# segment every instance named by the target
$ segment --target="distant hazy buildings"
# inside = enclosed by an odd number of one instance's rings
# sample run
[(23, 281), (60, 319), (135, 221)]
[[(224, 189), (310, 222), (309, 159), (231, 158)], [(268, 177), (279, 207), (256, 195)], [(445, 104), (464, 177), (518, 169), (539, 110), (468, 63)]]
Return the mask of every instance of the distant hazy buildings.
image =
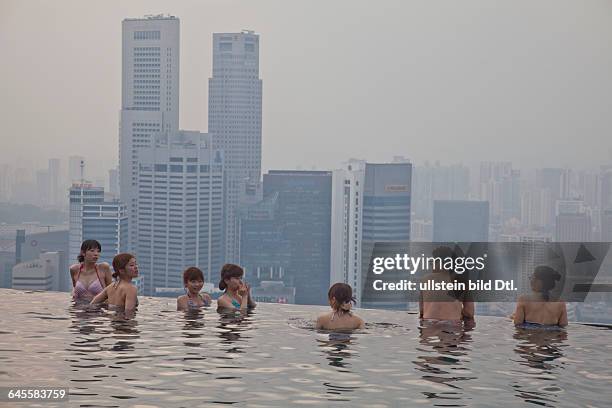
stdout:
[(434, 201), (433, 238), (433, 242), (488, 242), (489, 217), (489, 203), (486, 201)]
[[(154, 143), (153, 134), (165, 132), (169, 133), (178, 131), (179, 121), (179, 56), (180, 46), (179, 42), (180, 32), (179, 21), (176, 17), (159, 15), (123, 20), (122, 29), (122, 97), (120, 117), (119, 147), (120, 187), (120, 200), (127, 205), (131, 218), (136, 219), (136, 198), (139, 160), (141, 149), (152, 147)], [(132, 222), (130, 240), (137, 235), (138, 222)]]
[(76, 259), (68, 260), (68, 244), (69, 230), (52, 230), (44, 232), (34, 232), (23, 229), (19, 229), (16, 234), (15, 241), (15, 251), (13, 258), (12, 266), (20, 263), (39, 259), (43, 253), (52, 252), (58, 254), (59, 271), (61, 272), (57, 281), (57, 289), (53, 290), (68, 291), (72, 287), (68, 273), (62, 273), (67, 271), (70, 264), (76, 262)]
[(210, 282), (216, 278), (224, 259), (222, 255), (223, 185), (223, 152), (212, 148), (209, 135), (193, 131), (179, 131), (166, 136), (161, 133), (154, 147), (141, 149), (140, 154), (137, 185), (138, 221), (139, 227), (136, 243), (136, 251), (146, 294), (155, 294), (155, 288), (183, 288), (182, 271), (189, 266), (197, 266), (204, 272), (206, 281)]
[(490, 207), (489, 212), (490, 222), (493, 224), (502, 224), (506, 221), (512, 218), (520, 219), (520, 201), (521, 197), (520, 186), (520, 172), (512, 168), (511, 162), (482, 162), (480, 165), (480, 173), (479, 192), (480, 200), (487, 201)]
[(67, 271), (60, 271), (60, 254), (56, 252), (48, 252), (39, 254), (41, 258), (20, 263), (14, 266), (12, 272), (12, 288), (24, 290), (52, 290), (56, 291), (60, 290), (60, 273), (67, 273)]
[(347, 162), (344, 169), (334, 172), (333, 222), (332, 230), (333, 237), (331, 269), (333, 282), (344, 282), (353, 286), (355, 296), (359, 305), (363, 307), (381, 307), (395, 308), (407, 306), (402, 299), (381, 299), (364, 291), (369, 263), (375, 243), (410, 241), (412, 166), (409, 162), (375, 164), (357, 160)]
[(260, 183), (262, 139), (261, 133), (262, 121), (262, 82), (259, 78), (259, 36), (252, 31), (244, 31), (240, 33), (214, 33), (213, 38), (213, 72), (209, 82), (208, 131), (213, 137), (214, 147), (225, 151), (226, 180), (225, 193), (225, 259), (229, 262), (239, 260), (239, 235), (237, 218), (239, 209), (245, 200), (246, 195), (255, 194), (256, 186)]
[(461, 164), (445, 166), (436, 163), (433, 165), (427, 163), (422, 166), (416, 166), (414, 170), (412, 198), (412, 206), (414, 215), (417, 220), (431, 221), (433, 214), (433, 200), (467, 200), (470, 196), (470, 175), (469, 168)]
[(592, 233), (591, 216), (587, 213), (583, 200), (559, 200), (557, 202), (555, 228), (555, 240), (558, 242), (588, 242), (592, 240)]

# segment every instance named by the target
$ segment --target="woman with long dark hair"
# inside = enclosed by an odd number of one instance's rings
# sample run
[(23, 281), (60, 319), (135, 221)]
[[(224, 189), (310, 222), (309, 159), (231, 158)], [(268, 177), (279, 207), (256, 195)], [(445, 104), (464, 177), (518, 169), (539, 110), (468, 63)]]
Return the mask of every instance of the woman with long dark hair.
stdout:
[(76, 263), (70, 267), (70, 272), (73, 285), (73, 299), (76, 301), (84, 301), (89, 302), (107, 286), (112, 282), (112, 273), (110, 267), (107, 263), (97, 263), (102, 249), (100, 243), (95, 240), (86, 240), (82, 243), (77, 265)]

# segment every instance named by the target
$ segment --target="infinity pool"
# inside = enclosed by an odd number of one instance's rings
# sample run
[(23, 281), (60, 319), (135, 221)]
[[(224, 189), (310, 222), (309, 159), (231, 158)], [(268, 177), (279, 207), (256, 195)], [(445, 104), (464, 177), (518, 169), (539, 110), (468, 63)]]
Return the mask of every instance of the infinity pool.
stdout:
[[(69, 387), (71, 407), (123, 407), (266, 406), (348, 406), (389, 407), (398, 406), (447, 407), (536, 406), (557, 407), (612, 407), (612, 329), (573, 324), (565, 332), (519, 331), (506, 318), (478, 317), (476, 327), (470, 330), (439, 326), (419, 329), (417, 316), (411, 313), (371, 310), (358, 311), (369, 322), (365, 330), (349, 335), (318, 332), (312, 329), (312, 320), (324, 307), (262, 304), (251, 315), (241, 318), (220, 317), (213, 309), (190, 314), (175, 311), (175, 299), (141, 297), (139, 310), (134, 319), (126, 321), (109, 312), (80, 310), (72, 306), (67, 293), (27, 292), (0, 289), (0, 386), (21, 387), (34, 385)], [(39, 402), (11, 406), (66, 406), (62, 403)]]

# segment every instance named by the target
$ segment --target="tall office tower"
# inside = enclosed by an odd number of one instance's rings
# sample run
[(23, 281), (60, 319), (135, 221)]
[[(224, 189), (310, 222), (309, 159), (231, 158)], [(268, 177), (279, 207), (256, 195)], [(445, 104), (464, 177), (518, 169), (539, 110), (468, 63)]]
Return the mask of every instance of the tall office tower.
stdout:
[(557, 200), (556, 207), (555, 238), (556, 242), (587, 242), (591, 241), (592, 234), (591, 215), (587, 211), (582, 200)]
[(480, 176), (479, 191), (480, 199), (489, 202), (490, 206), (489, 212), (492, 224), (501, 224), (512, 218), (520, 219), (520, 171), (512, 169), (512, 164), (509, 162), (482, 162), (480, 166)]
[(489, 217), (489, 203), (485, 201), (434, 201), (433, 242), (488, 242)]
[[(285, 225), (281, 222), (279, 192), (274, 192), (259, 202), (241, 209), (239, 215), (240, 241), (240, 265), (245, 269), (247, 282), (254, 288), (267, 285), (267, 282), (284, 282), (284, 287), (293, 284), (292, 267), (292, 247), (291, 242), (285, 235)], [(295, 294), (289, 303), (295, 303)]]
[(119, 170), (120, 169), (116, 168), (114, 169), (110, 169), (109, 172), (109, 193), (113, 196), (118, 198), (119, 196)]
[[(296, 288), (296, 304), (326, 304), (327, 300), (326, 294), (330, 283), (330, 265), (332, 186), (332, 173), (328, 171), (291, 171), (272, 170), (265, 174), (263, 180), (263, 191), (264, 203), (257, 205), (262, 210), (270, 208), (269, 216), (273, 216), (273, 223), (245, 223), (246, 230), (242, 241), (249, 244), (241, 255), (240, 262), (250, 266), (251, 271), (247, 270), (247, 279), (256, 279), (257, 267), (259, 265), (259, 280), (266, 278), (266, 267), (273, 267), (272, 274), (274, 280), (274, 268), (288, 286)], [(266, 260), (254, 256), (254, 234), (259, 234), (261, 238), (260, 243), (262, 249), (267, 249), (271, 256)], [(266, 237), (270, 238), (277, 236), (276, 253), (271, 250), (270, 242)], [(254, 214), (252, 210), (250, 216), (245, 221), (253, 221)]]
[(400, 299), (378, 299), (376, 295), (364, 290), (371, 256), (376, 243), (409, 241), (411, 236), (410, 230), (412, 165), (408, 163), (389, 163), (375, 164), (354, 160), (347, 163), (344, 169), (334, 172), (334, 189), (333, 200), (331, 281), (336, 282), (341, 281), (349, 284), (353, 287), (358, 306), (367, 307), (406, 308), (406, 302)]
[(152, 134), (161, 133), (170, 133), (178, 131), (179, 113), (179, 19), (172, 16), (157, 15), (123, 20), (122, 27), (122, 98), (120, 116), (120, 129), (119, 140), (120, 198), (127, 206), (130, 219), (130, 247), (135, 247), (134, 239), (138, 230), (136, 202), (138, 167), (141, 149), (153, 147), (154, 142)]
[(214, 148), (225, 150), (226, 183), (225, 190), (225, 257), (227, 262), (239, 260), (239, 237), (237, 216), (240, 208), (250, 195), (254, 195), (261, 176), (262, 130), (262, 82), (259, 78), (259, 36), (252, 31), (243, 31), (239, 33), (213, 33), (213, 71), (209, 84), (208, 129), (213, 138)]
[(82, 209), (82, 240), (94, 239), (101, 243), (102, 249), (100, 256), (100, 262), (106, 262), (112, 265), (112, 260), (117, 253), (127, 252), (128, 236), (128, 220), (125, 205), (117, 200), (98, 203), (83, 204)]
[(49, 201), (50, 205), (55, 206), (61, 206), (65, 201), (65, 192), (63, 189), (63, 182), (60, 171), (60, 159), (49, 159), (48, 167), (49, 187)]
[(75, 263), (80, 252), (80, 248), (83, 240), (83, 208), (85, 205), (100, 204), (104, 202), (104, 188), (95, 187), (90, 183), (74, 183), (69, 191), (69, 198), (70, 202), (69, 209), (69, 228), (68, 251), (68, 264)]
[(157, 134), (155, 146), (141, 150), (138, 171), (138, 230), (136, 252), (144, 282), (145, 294), (154, 295), (157, 288), (183, 288), (182, 271), (189, 266), (197, 266), (203, 271), (207, 282), (216, 281), (223, 261), (222, 247), (223, 203), (223, 157), (221, 151), (212, 149), (209, 135), (193, 131), (179, 131), (167, 135), (163, 133)]
[(67, 176), (69, 185), (71, 185), (74, 183), (81, 183), (81, 180), (86, 176), (84, 173), (84, 168), (81, 167), (85, 160), (83, 156), (70, 156), (68, 164), (68, 172)]

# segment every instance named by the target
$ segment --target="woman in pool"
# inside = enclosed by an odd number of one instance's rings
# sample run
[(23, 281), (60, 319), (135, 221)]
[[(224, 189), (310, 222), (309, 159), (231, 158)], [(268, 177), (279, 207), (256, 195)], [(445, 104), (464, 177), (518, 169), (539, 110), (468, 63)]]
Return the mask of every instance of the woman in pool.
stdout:
[[(455, 324), (465, 323), (470, 324), (474, 324), (474, 303), (468, 291), (424, 290), (419, 291), (419, 315), (422, 320), (421, 323), (437, 323), (441, 322)], [(437, 284), (457, 282), (464, 282), (467, 287), (467, 272), (460, 275), (451, 270), (444, 268), (444, 264), (434, 262), (432, 272), (425, 274), (420, 282), (424, 283), (429, 281)], [(445, 245), (434, 249), (432, 256), (443, 260), (456, 258), (455, 252)]]
[(343, 283), (335, 283), (330, 288), (328, 292), (328, 298), (332, 311), (321, 315), (317, 318), (316, 325), (316, 329), (333, 330), (347, 330), (362, 329), (364, 326), (364, 320), (351, 312), (352, 303), (356, 302), (352, 294), (352, 289), (350, 285)]
[(229, 310), (238, 310), (242, 312), (255, 307), (256, 303), (251, 299), (250, 290), (250, 286), (242, 281), (244, 271), (240, 266), (233, 264), (225, 264), (221, 270), (221, 277), (218, 288), (226, 292), (217, 299), (218, 311)]
[(513, 319), (515, 325), (526, 327), (563, 327), (568, 325), (566, 305), (564, 301), (551, 301), (549, 292), (555, 287), (555, 282), (560, 280), (561, 275), (553, 269), (547, 266), (537, 266), (530, 280), (532, 294), (519, 297)]
[(138, 304), (137, 293), (137, 287), (131, 283), (133, 278), (138, 277), (138, 266), (135, 258), (132, 254), (126, 253), (122, 253), (115, 256), (113, 260), (113, 266), (114, 272), (112, 277), (116, 279), (115, 282), (108, 286), (90, 302), (93, 304), (108, 301), (109, 306), (121, 307), (126, 311), (133, 311)]
[(212, 300), (208, 293), (200, 294), (200, 290), (202, 289), (204, 282), (203, 272), (198, 267), (188, 267), (183, 273), (183, 277), (186, 294), (178, 297), (177, 302), (177, 311), (195, 309), (205, 306), (210, 306)]
[(104, 288), (112, 283), (112, 273), (110, 267), (107, 263), (97, 263), (100, 256), (101, 248), (101, 244), (95, 240), (86, 240), (82, 243), (78, 261), (79, 263), (75, 264), (70, 267), (70, 272), (73, 285), (73, 299), (76, 301), (83, 301), (90, 302), (93, 298), (104, 290)]

